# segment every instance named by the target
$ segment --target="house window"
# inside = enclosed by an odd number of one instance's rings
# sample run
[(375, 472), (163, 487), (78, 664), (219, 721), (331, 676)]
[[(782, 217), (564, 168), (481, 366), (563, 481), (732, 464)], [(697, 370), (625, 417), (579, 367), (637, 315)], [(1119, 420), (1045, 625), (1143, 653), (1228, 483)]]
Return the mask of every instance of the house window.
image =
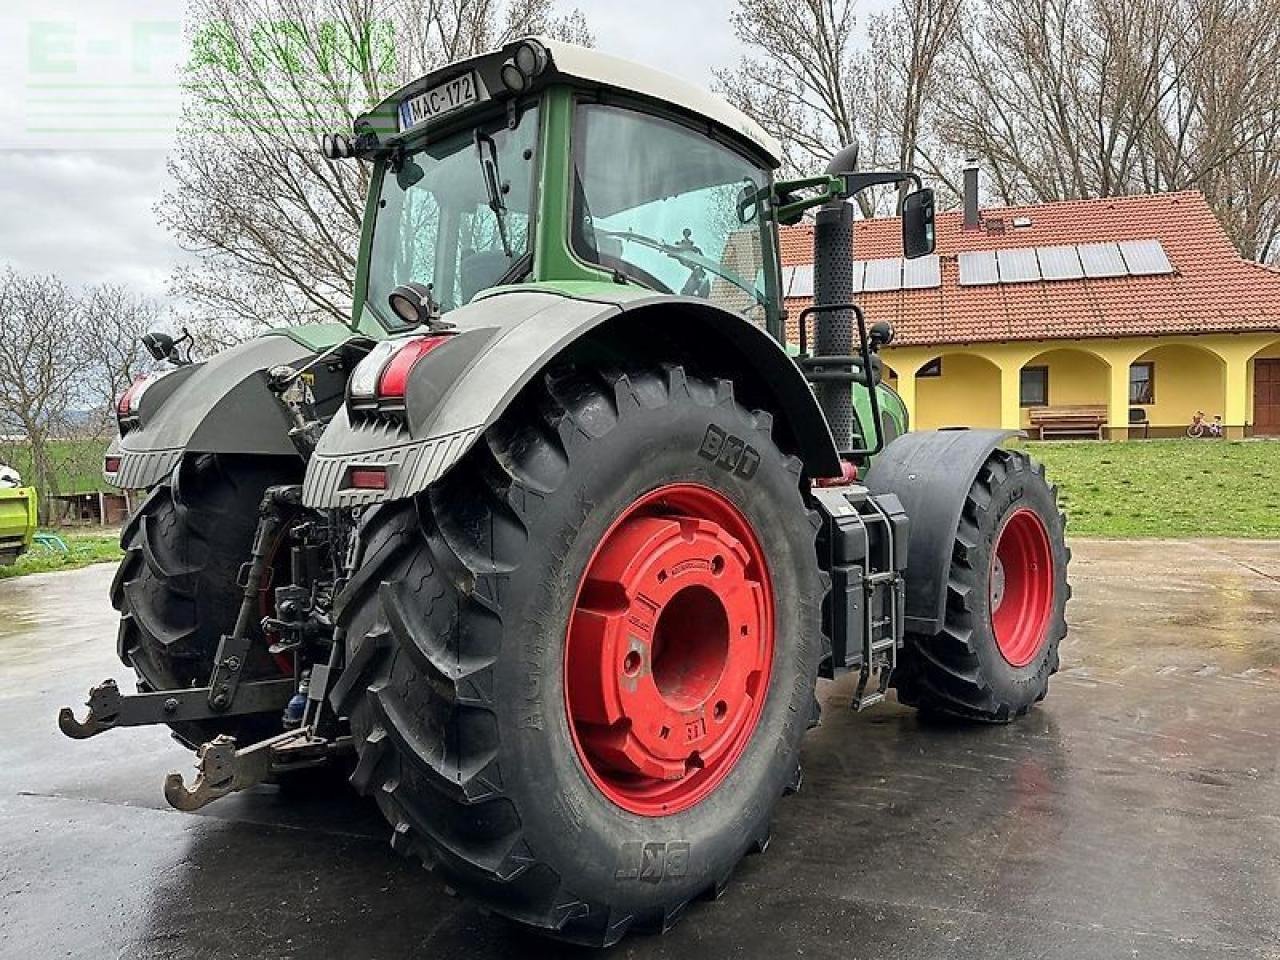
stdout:
[(916, 373), (916, 378), (935, 377), (942, 377), (942, 358), (939, 357), (923, 365)]
[(1129, 401), (1131, 405), (1149, 405), (1154, 403), (1154, 362), (1133, 363), (1130, 368), (1130, 394)]
[(1043, 406), (1048, 404), (1048, 367), (1044, 366), (1023, 367), (1020, 376), (1020, 406), (1025, 407)]

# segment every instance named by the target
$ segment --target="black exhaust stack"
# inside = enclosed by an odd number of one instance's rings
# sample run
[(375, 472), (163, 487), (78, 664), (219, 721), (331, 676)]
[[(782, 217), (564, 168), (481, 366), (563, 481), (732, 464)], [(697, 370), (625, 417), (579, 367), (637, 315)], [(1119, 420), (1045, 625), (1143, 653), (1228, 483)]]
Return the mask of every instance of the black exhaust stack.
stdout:
[(981, 218), (979, 210), (979, 169), (977, 157), (971, 157), (967, 161), (963, 171), (963, 227), (964, 231), (977, 230), (981, 227)]
[[(818, 210), (814, 232), (814, 304), (820, 307), (849, 303), (854, 299), (853, 272), (854, 209), (851, 201), (834, 199)], [(854, 448), (855, 424), (853, 393), (850, 383), (832, 380), (815, 382), (816, 396), (832, 432), (837, 449), (846, 451)], [(855, 353), (854, 316), (851, 309), (817, 313), (814, 350), (815, 357), (848, 357)], [(857, 169), (858, 149), (856, 144), (842, 149), (827, 166), (826, 173), (833, 175), (849, 173)]]

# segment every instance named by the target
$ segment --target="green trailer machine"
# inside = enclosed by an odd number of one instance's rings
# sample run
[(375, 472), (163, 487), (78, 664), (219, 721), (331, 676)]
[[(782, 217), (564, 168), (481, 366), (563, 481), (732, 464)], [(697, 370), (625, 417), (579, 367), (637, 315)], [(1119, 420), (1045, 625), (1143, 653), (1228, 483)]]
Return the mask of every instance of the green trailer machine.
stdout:
[(30, 548), (37, 528), (37, 496), (34, 488), (0, 485), (0, 565), (11, 565)]
[[(59, 726), (72, 737), (161, 722), (198, 755), (194, 782), (173, 773), (163, 787), (171, 804), (186, 811), (246, 786), (341, 762), (387, 817), (393, 848), (442, 872), (450, 886), (514, 922), (569, 941), (607, 946), (633, 930), (665, 931), (695, 898), (721, 895), (739, 858), (767, 846), (775, 803), (800, 786), (800, 738), (820, 720), (816, 681), (851, 673), (857, 709), (885, 698), (971, 722), (1011, 722), (1044, 697), (1065, 631), (1068, 556), (1055, 491), (1038, 465), (992, 430), (908, 431), (904, 406), (881, 379), (878, 351), (893, 335), (853, 303), (853, 196), (874, 184), (905, 184), (904, 256), (933, 252), (933, 196), (911, 171), (859, 171), (851, 148), (813, 178), (778, 180), (781, 149), (757, 124), (716, 97), (656, 71), (571, 45), (531, 37), (443, 68), (403, 88), (321, 145), (330, 163), (369, 163), (372, 172), (350, 325), (287, 326), (194, 364), (160, 334), (147, 341), (174, 369), (136, 383), (118, 404), (120, 435), (104, 459), (107, 480), (151, 493), (123, 530), (124, 557), (110, 595), (120, 614), (118, 655), (138, 676), (136, 695), (108, 681), (90, 691), (87, 716), (63, 709)], [(778, 226), (814, 214), (815, 303), (788, 323), (779, 282)]]

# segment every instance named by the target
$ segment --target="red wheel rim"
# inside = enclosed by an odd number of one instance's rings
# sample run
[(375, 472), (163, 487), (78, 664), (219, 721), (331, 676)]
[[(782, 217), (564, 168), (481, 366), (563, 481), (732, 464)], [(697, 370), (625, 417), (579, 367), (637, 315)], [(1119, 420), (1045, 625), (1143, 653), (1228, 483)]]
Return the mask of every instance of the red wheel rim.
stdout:
[(1033, 661), (1046, 643), (1054, 596), (1053, 556), (1048, 531), (1040, 517), (1031, 509), (1024, 507), (1015, 510), (1006, 518), (996, 541), (989, 581), (991, 620), (997, 646), (1006, 660), (1015, 667), (1025, 666)]
[(656, 489), (635, 501), (613, 522), (591, 556), (578, 588), (567, 630), (563, 681), (567, 712), (576, 752), (589, 778), (607, 798), (621, 808), (645, 816), (666, 816), (690, 808), (712, 793), (739, 760), (759, 720), (768, 686), (774, 652), (772, 587), (762, 549), (748, 521), (731, 502), (715, 490), (696, 484), (673, 484)]

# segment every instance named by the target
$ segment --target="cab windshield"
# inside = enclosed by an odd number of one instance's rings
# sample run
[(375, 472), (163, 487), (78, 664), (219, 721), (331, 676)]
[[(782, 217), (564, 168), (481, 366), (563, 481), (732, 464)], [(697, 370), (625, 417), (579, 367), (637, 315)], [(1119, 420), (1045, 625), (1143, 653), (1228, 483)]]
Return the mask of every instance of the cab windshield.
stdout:
[(498, 121), (453, 135), (389, 161), (383, 177), (374, 226), (366, 302), (388, 326), (396, 325), (386, 302), (396, 286), (411, 281), (430, 285), (443, 312), (469, 303), (481, 291), (528, 272), (535, 149), (538, 127), (536, 106), (522, 111), (515, 130)]
[(767, 315), (766, 262), (772, 251), (756, 198), (769, 181), (769, 172), (731, 148), (708, 137), (705, 131), (617, 106), (588, 103), (577, 108), (575, 131), (575, 188), (573, 246), (579, 258), (607, 269), (624, 279), (661, 292), (704, 298), (763, 325)]

